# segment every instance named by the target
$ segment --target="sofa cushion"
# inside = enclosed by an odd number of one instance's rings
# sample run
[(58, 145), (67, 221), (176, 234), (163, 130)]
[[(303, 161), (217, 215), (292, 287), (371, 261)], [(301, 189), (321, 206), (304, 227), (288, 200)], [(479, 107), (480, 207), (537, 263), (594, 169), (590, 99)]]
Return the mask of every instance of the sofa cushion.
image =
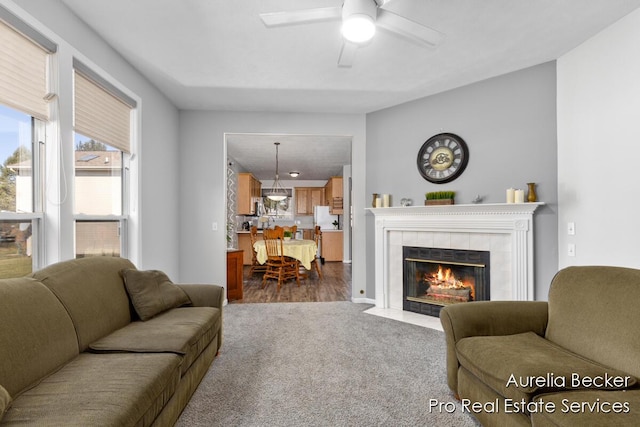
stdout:
[(10, 408), (11, 402), (11, 397), (7, 391), (0, 384), (0, 422), (4, 416), (5, 412)]
[(0, 383), (14, 399), (22, 392), (36, 384), (43, 377), (53, 372), (78, 355), (78, 345), (74, 326), (65, 308), (51, 291), (41, 283), (31, 278), (17, 278), (0, 280), (0, 364)]
[(549, 295), (549, 317), (546, 338), (567, 349), (604, 365), (614, 367), (640, 378), (640, 365), (638, 356), (640, 352), (640, 335), (635, 327), (629, 325), (640, 325), (640, 311), (637, 306), (640, 299), (640, 270), (619, 267), (591, 266), (568, 267), (557, 273), (550, 286)]
[[(483, 336), (463, 338), (457, 343), (456, 348), (460, 364), (501, 395), (510, 398), (518, 400), (525, 399), (529, 401), (532, 395), (547, 391), (587, 388), (589, 378), (598, 380), (590, 387), (601, 389), (623, 389), (632, 387), (636, 382), (635, 378), (622, 371), (601, 365), (569, 351), (547, 340), (532, 332), (513, 335), (499, 336)], [(605, 377), (617, 380), (604, 383), (599, 379)]]
[(51, 290), (60, 300), (67, 310), (76, 328), (79, 351), (85, 351), (90, 343), (128, 324), (131, 320), (131, 312), (129, 299), (120, 273), (122, 269), (135, 267), (131, 262), (122, 258), (101, 256), (95, 257), (70, 260), (51, 265), (32, 274), (33, 277), (40, 281)]
[(220, 309), (211, 307), (189, 307), (169, 310), (145, 322), (139, 321), (133, 322), (125, 327), (93, 343), (89, 347), (91, 351), (103, 353), (116, 352), (137, 352), (141, 353), (158, 352), (169, 352), (184, 355), (182, 367), (183, 374), (204, 349), (219, 333), (221, 325), (221, 316)]
[(609, 391), (585, 390), (543, 394), (538, 396), (533, 400), (554, 404), (555, 410), (545, 410), (531, 414), (532, 426), (565, 426), (569, 427), (578, 426), (621, 427), (634, 427), (638, 425), (640, 418), (640, 390)]
[(166, 274), (158, 270), (153, 270), (143, 271), (135, 269), (123, 269), (122, 273), (127, 291), (131, 299), (132, 304), (141, 320), (145, 321), (158, 314), (173, 308), (191, 303), (185, 292), (171, 281)]
[(101, 354), (83, 353), (60, 370), (43, 380), (40, 384), (14, 400), (11, 408), (5, 415), (3, 421), (9, 424), (75, 426), (147, 426), (152, 424), (158, 414), (173, 395), (179, 381), (181, 357), (170, 353), (142, 354), (127, 353), (115, 354)]

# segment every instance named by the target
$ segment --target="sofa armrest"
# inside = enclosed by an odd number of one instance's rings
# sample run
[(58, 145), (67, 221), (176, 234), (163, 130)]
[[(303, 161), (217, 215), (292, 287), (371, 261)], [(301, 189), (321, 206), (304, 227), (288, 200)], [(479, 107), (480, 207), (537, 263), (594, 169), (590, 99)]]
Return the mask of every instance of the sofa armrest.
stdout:
[(440, 320), (445, 333), (447, 349), (447, 377), (449, 388), (457, 394), (457, 376), (459, 365), (456, 352), (456, 343), (463, 338), (474, 336), (485, 336), (508, 335), (533, 331), (540, 336), (544, 336), (548, 318), (548, 303), (543, 301), (479, 301), (470, 303), (449, 305), (440, 310)]
[(193, 306), (200, 307), (212, 307), (220, 309), (220, 330), (218, 334), (218, 350), (222, 347), (223, 341), (223, 308), (225, 297), (225, 289), (222, 287), (217, 285), (197, 284), (178, 284), (179, 287), (184, 290), (191, 300)]
[(193, 306), (202, 307), (214, 307), (222, 309), (224, 300), (224, 288), (218, 285), (196, 284), (178, 284), (179, 287), (184, 290), (191, 300)]

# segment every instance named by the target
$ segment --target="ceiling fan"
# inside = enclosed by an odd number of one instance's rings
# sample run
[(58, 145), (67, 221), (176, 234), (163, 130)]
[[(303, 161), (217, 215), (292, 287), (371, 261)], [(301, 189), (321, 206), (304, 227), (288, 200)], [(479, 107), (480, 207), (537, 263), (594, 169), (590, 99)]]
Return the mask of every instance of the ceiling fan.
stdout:
[(324, 21), (342, 20), (342, 30), (343, 42), (338, 61), (338, 67), (351, 67), (353, 63), (357, 49), (369, 42), (374, 35), (377, 28), (384, 30), (410, 41), (428, 47), (436, 47), (445, 36), (438, 31), (415, 22), (386, 10), (385, 5), (398, 0), (345, 0), (342, 6), (267, 13), (261, 13), (260, 16), (266, 27), (273, 27), (302, 24)]

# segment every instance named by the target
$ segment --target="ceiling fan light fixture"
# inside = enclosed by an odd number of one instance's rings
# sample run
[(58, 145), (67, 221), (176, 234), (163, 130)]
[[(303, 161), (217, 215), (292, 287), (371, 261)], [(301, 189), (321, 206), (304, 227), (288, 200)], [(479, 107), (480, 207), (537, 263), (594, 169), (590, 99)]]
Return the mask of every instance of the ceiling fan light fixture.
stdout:
[(344, 19), (342, 26), (342, 36), (348, 41), (355, 43), (365, 43), (372, 39), (375, 34), (376, 26), (372, 18), (367, 15), (361, 14), (354, 14)]
[(355, 43), (365, 43), (372, 39), (375, 33), (376, 29), (377, 6), (375, 0), (345, 0), (343, 5), (342, 14), (342, 35), (347, 41)]

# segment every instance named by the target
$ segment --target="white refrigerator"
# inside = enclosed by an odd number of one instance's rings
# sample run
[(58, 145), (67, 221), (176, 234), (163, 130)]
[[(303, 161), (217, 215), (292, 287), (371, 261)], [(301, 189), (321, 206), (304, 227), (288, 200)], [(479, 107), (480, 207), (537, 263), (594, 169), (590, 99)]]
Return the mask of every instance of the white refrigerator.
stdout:
[(319, 225), (321, 228), (321, 230), (330, 230), (335, 229), (333, 222), (338, 220), (338, 215), (333, 215), (329, 213), (329, 206), (314, 206), (314, 226)]

